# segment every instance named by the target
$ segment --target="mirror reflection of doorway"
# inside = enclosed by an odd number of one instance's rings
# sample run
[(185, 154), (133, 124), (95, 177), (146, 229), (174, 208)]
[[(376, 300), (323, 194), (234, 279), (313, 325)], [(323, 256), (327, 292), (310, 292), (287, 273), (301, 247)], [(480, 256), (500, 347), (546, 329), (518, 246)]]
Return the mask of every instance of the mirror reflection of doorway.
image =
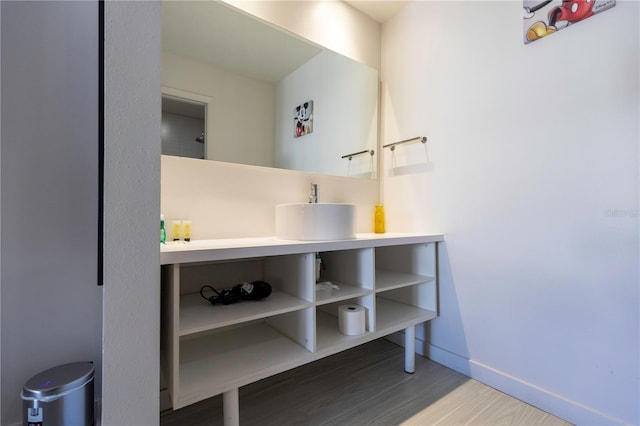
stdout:
[(205, 159), (205, 145), (206, 141), (205, 126), (205, 115), (206, 105), (183, 99), (162, 95), (162, 127), (161, 136), (162, 146), (161, 151), (163, 155), (169, 155), (202, 159)]

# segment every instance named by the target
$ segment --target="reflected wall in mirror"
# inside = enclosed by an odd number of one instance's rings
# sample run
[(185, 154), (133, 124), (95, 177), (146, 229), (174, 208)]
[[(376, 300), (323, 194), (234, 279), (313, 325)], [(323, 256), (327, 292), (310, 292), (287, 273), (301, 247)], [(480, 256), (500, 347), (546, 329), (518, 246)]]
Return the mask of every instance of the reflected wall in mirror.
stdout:
[[(378, 111), (378, 73), (374, 69), (316, 45), (259, 20), (224, 3), (215, 1), (162, 2), (162, 45), (163, 53), (162, 72), (163, 96), (192, 103), (205, 104), (204, 159), (333, 175), (372, 178), (376, 178)], [(310, 100), (314, 101), (313, 132), (301, 138), (294, 138), (294, 107)], [(182, 155), (173, 150), (163, 141), (163, 155)], [(347, 158), (342, 156), (363, 151), (367, 153)]]

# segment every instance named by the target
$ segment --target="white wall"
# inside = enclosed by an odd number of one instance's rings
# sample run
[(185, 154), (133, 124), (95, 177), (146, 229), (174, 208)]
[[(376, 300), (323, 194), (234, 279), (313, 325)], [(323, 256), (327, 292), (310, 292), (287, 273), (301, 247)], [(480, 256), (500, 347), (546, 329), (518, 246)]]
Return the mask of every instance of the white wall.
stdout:
[[(341, 157), (348, 154), (365, 150), (377, 151), (378, 109), (378, 74), (376, 70), (331, 51), (324, 50), (277, 83), (275, 100), (276, 118), (274, 152), (274, 163), (275, 167), (312, 172), (319, 172), (341, 176), (375, 177), (376, 157), (367, 154), (355, 157), (350, 161)], [(313, 132), (297, 138), (294, 137), (294, 107), (313, 100)]]
[(639, 400), (639, 175), (639, 3), (619, 0), (615, 8), (526, 46), (522, 42), (522, 2), (455, 1), (412, 2), (383, 27), (382, 47), (383, 111), (383, 143), (420, 135), (429, 137), (428, 145), (410, 144), (384, 154), (384, 197), (389, 231), (443, 231), (447, 240), (440, 254), (440, 316), (424, 334), (427, 355), (576, 424), (640, 423)]
[(273, 84), (256, 80), (239, 75), (168, 52), (162, 52), (162, 85), (211, 98), (207, 114), (207, 158), (219, 161), (223, 161), (261, 166), (273, 166), (273, 147), (275, 114), (274, 110), (275, 88)]
[(0, 425), (18, 424), (22, 418), (22, 402), (19, 396), (25, 381), (39, 372), (68, 362), (94, 361), (96, 369), (96, 396), (100, 398), (101, 366), (102, 288), (97, 286), (98, 158), (98, 59), (97, 2), (1, 2), (2, 18), (2, 123), (1, 202), (2, 206), (1, 271), (1, 335), (2, 341), (1, 412)]
[(112, 2), (105, 2), (105, 201), (103, 356), (103, 387), (102, 426), (140, 425), (159, 425), (159, 343), (160, 324), (159, 195), (161, 100), (160, 89), (160, 2)]
[(192, 239), (258, 237), (275, 236), (275, 205), (283, 203), (307, 202), (311, 182), (319, 184), (319, 197), (321, 202), (355, 203), (358, 232), (372, 232), (373, 207), (378, 201), (378, 184), (377, 180), (347, 178), (285, 170), (168, 156), (163, 155), (161, 165), (161, 210), (168, 224), (174, 219), (192, 219)]

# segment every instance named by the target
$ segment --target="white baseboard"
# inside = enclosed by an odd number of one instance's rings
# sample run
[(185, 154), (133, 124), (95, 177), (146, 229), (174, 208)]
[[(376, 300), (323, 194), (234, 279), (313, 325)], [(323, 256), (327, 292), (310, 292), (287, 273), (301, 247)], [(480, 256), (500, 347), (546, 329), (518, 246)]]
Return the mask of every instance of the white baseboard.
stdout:
[[(610, 416), (597, 410), (527, 382), (491, 367), (430, 344), (416, 338), (416, 352), (421, 355), (502, 392), (574, 424), (579, 425), (599, 425), (626, 424), (623, 420)], [(400, 333), (395, 333), (386, 338), (399, 345), (404, 347), (404, 335)]]

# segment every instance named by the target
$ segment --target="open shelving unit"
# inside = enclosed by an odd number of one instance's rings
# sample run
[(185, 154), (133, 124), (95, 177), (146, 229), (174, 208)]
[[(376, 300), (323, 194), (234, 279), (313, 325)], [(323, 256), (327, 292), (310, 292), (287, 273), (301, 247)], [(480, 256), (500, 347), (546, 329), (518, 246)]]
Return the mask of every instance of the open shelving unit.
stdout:
[[(228, 411), (237, 411), (239, 387), (341, 351), (402, 330), (412, 330), (413, 326), (437, 317), (437, 271), (436, 244), (444, 239), (442, 235), (382, 235), (364, 234), (353, 240), (338, 242), (286, 242), (260, 239), (230, 240), (227, 245), (217, 239), (208, 244), (200, 242), (193, 245), (191, 257), (189, 248), (165, 246), (161, 251), (162, 283), (161, 366), (168, 385), (173, 407), (177, 409), (219, 394), (225, 395), (225, 420)], [(199, 295), (200, 286), (210, 285), (218, 290), (231, 287), (240, 281), (264, 280), (272, 285), (272, 293), (266, 299), (223, 305), (213, 305)], [(357, 336), (346, 336), (339, 332), (338, 307), (345, 303), (364, 306), (366, 314), (366, 332)], [(336, 287), (316, 286), (315, 260), (318, 252), (323, 263), (319, 282), (329, 282)], [(239, 422), (237, 413), (226, 423), (233, 424)], [(412, 344), (407, 357), (414, 356)]]

